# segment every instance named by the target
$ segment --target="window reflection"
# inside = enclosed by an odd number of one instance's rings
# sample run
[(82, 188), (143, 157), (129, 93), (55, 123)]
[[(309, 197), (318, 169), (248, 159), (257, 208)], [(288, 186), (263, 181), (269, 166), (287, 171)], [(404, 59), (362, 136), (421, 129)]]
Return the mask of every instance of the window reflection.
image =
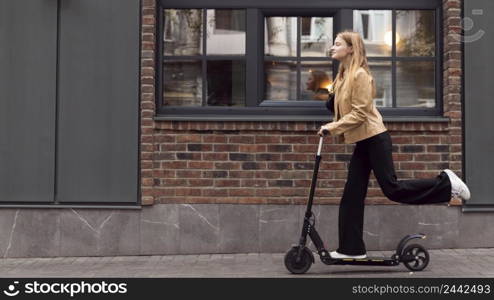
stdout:
[[(424, 56), (433, 58), (435, 54), (435, 16), (433, 10), (396, 10), (396, 31), (395, 35), (396, 51), (396, 56), (392, 58), (392, 43), (393, 38), (392, 25), (393, 15), (392, 10), (354, 10), (354, 30), (362, 34), (368, 57), (380, 56), (385, 58), (369, 59), (369, 65), (374, 76), (377, 90), (375, 100), (376, 106), (383, 107), (393, 107), (393, 101), (397, 107), (423, 107), (432, 108), (436, 106), (435, 62), (428, 59), (415, 59), (411, 61), (406, 56)], [(396, 75), (396, 82), (393, 82), (392, 75), (394, 71)], [(393, 86), (396, 94), (392, 96)], [(395, 66), (391, 60), (396, 60)]]
[[(245, 106), (245, 79), (246, 75), (245, 62), (245, 49), (246, 27), (245, 10), (219, 9), (163, 9), (163, 54), (167, 57), (163, 57), (163, 92), (162, 105), (167, 106)], [(204, 32), (206, 33), (206, 53), (202, 53)], [(216, 57), (213, 55), (231, 55), (229, 59)], [(196, 56), (188, 58), (178, 57), (178, 56)], [(206, 20), (202, 19), (205, 12)], [(202, 93), (204, 88), (207, 93)]]
[(265, 74), (266, 78), (265, 83), (265, 92), (264, 99), (271, 100), (296, 100), (297, 96), (297, 62), (293, 61), (275, 62), (265, 62)]
[(328, 90), (329, 87), (332, 82), (332, 68), (330, 62), (322, 61), (303, 61), (301, 65), (301, 84), (300, 88), (301, 92), (301, 100), (327, 100), (329, 95)]
[(202, 53), (202, 10), (198, 9), (164, 9), (164, 22), (163, 26), (164, 40), (164, 55), (198, 55)]
[(407, 62), (403, 61), (401, 62), (397, 62), (397, 106), (404, 107), (435, 107), (435, 97), (434, 62), (430, 61), (416, 62)]
[[(332, 79), (332, 62), (327, 56), (327, 52), (333, 41), (333, 17), (266, 17), (264, 22), (265, 38), (264, 44), (265, 62), (264, 68), (265, 78), (264, 100), (323, 100), (328, 98), (327, 88)], [(273, 61), (269, 56), (290, 57)], [(297, 32), (297, 19), (300, 27)], [(298, 48), (300, 52), (296, 53)]]
[(209, 55), (245, 55), (245, 41), (246, 37), (245, 24), (245, 10), (207, 9), (207, 30), (206, 53)]
[(326, 53), (330, 46), (333, 42), (333, 18), (313, 17), (303, 17), (301, 20), (301, 56), (306, 57), (325, 57), (328, 55)]
[(202, 100), (202, 90), (201, 61), (188, 60), (186, 61), (165, 61), (163, 70), (164, 98), (164, 106), (201, 106)]
[(374, 99), (376, 107), (392, 107), (393, 103), (392, 96), (392, 77), (391, 66), (392, 66), (390, 61), (369, 61), (369, 66), (376, 85), (376, 94)]
[(354, 31), (359, 32), (363, 37), (366, 48), (366, 52), (368, 56), (391, 56), (392, 16), (392, 10), (354, 10), (353, 15), (353, 25)]
[(218, 61), (208, 61), (207, 68), (207, 104), (210, 106), (245, 106), (245, 61), (236, 61), (220, 60)]
[(265, 55), (272, 56), (297, 56), (297, 17), (265, 17), (265, 35)]
[(397, 35), (400, 37), (397, 41), (397, 55), (402, 56), (434, 56), (435, 46), (435, 32), (434, 11), (428, 10), (402, 10), (396, 12)]

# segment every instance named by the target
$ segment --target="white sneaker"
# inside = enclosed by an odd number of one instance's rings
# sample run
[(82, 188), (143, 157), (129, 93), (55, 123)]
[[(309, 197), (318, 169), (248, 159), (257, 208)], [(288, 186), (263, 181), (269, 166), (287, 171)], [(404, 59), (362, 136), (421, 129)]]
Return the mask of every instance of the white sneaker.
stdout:
[(367, 255), (366, 254), (360, 255), (348, 255), (339, 253), (336, 251), (332, 251), (330, 254), (331, 258), (336, 259), (350, 258), (355, 259), (362, 259), (367, 257)]
[(469, 189), (465, 183), (452, 171), (449, 169), (444, 169), (443, 171), (447, 174), (450, 180), (452, 187), (452, 197), (456, 197), (458, 196), (465, 200), (469, 200), (470, 198), (470, 193)]

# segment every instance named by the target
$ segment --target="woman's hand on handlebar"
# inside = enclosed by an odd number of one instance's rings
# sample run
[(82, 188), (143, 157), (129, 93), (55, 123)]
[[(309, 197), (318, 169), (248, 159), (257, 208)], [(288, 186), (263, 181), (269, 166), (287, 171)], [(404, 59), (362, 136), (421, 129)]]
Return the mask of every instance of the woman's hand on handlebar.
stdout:
[(322, 125), (324, 126), (321, 126), (317, 134), (322, 137), (323, 136), (327, 135), (328, 133), (329, 135), (329, 131), (326, 126), (327, 125)]

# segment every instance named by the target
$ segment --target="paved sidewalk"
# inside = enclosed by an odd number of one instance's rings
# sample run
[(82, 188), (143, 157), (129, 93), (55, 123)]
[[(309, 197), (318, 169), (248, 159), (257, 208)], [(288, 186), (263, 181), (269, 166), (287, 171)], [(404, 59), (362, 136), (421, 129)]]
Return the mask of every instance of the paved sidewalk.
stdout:
[[(494, 248), (485, 248), (481, 249), (451, 249), (429, 250), (430, 256), (430, 263), (424, 271), (412, 273), (403, 265), (392, 267), (370, 266), (326, 266), (316, 257), (316, 262), (305, 275), (292, 275), (285, 268), (283, 262), (284, 253), (268, 254), (264, 253), (232, 254), (178, 255), (156, 256), (83, 257), (33, 258), (10, 258), (0, 259), (0, 277), (152, 277), (490, 277), (494, 277)], [(392, 251), (368, 251), (369, 256), (383, 255), (390, 256)]]

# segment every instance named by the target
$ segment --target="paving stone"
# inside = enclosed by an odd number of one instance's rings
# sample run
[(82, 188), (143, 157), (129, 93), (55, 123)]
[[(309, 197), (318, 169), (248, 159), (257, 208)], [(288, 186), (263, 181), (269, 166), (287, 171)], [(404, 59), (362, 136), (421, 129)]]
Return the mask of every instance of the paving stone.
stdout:
[[(284, 253), (243, 253), (239, 254), (206, 254), (150, 256), (80, 257), (35, 258), (0, 259), (0, 277), (66, 277), (71, 278), (86, 277), (222, 277), (301, 277), (289, 273), (285, 268), (283, 263)], [(371, 266), (328, 266), (323, 264), (316, 255), (316, 261), (308, 272), (302, 277), (363, 277), (403, 277), (407, 278), (428, 277), (458, 277), (462, 278), (477, 277), (494, 277), (494, 248), (480, 248), (478, 249), (438, 249), (430, 250), (431, 261), (427, 269), (421, 272), (411, 272), (402, 265), (393, 267)], [(369, 251), (369, 256), (390, 256), (394, 251)]]

